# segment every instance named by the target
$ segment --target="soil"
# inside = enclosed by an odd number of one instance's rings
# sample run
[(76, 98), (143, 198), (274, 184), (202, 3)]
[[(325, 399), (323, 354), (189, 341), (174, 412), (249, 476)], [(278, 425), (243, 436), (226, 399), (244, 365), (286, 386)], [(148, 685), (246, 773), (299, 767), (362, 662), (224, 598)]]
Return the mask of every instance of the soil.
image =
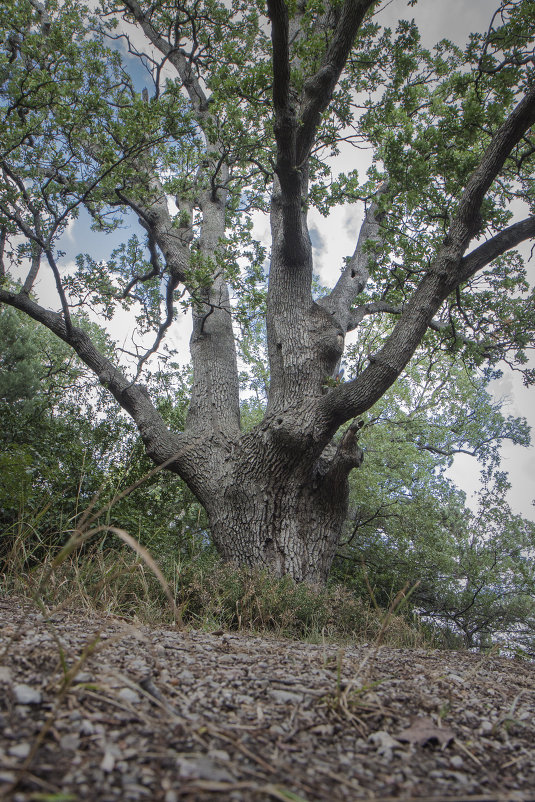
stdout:
[(20, 598), (0, 597), (0, 797), (16, 802), (86, 800), (234, 801), (281, 800), (381, 800), (427, 800), (455, 802), (525, 802), (535, 799), (535, 665), (494, 655), (386, 648), (370, 643), (341, 648), (251, 635), (151, 627), (93, 613), (66, 611), (44, 614)]

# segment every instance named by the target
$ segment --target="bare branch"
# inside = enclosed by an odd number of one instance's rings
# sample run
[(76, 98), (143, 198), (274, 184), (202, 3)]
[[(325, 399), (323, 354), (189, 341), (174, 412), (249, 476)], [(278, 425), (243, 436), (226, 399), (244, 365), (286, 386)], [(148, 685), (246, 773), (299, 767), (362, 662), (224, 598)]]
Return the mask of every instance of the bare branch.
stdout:
[(153, 344), (138, 361), (137, 371), (134, 380), (136, 382), (141, 373), (143, 366), (150, 356), (156, 352), (160, 345), (166, 333), (173, 321), (174, 313), (174, 307), (173, 298), (174, 292), (179, 283), (178, 279), (169, 276), (166, 291), (166, 318), (160, 325), (155, 340)]
[(290, 97), (290, 72), (289, 49), (289, 27), (288, 10), (285, 0), (267, 0), (268, 13), (272, 26), (273, 60), (273, 73), (274, 77), (273, 94), (273, 103), (276, 114), (285, 113), (288, 108)]
[(0, 277), (3, 278), (6, 276), (6, 272), (4, 260), (5, 249), (7, 238), (7, 231), (5, 226), (1, 226), (0, 229)]
[[(348, 331), (354, 330), (366, 316), (385, 313), (397, 316), (401, 315), (403, 311), (403, 306), (393, 304), (383, 301), (377, 301), (365, 304), (358, 307), (352, 311), (350, 322), (348, 327)], [(465, 344), (478, 345), (482, 345), (467, 337), (456, 330), (453, 330), (450, 322), (433, 319), (428, 323), (428, 328), (438, 333), (447, 331), (451, 333), (453, 339), (458, 340)]]
[(34, 242), (31, 243), (32, 253), (31, 266), (22, 289), (22, 293), (29, 294), (34, 284), (40, 267), (41, 261), (42, 251), (41, 247)]
[(395, 315), (400, 315), (403, 310), (402, 305), (397, 305), (384, 301), (376, 301), (360, 305), (351, 311), (347, 328), (347, 332), (354, 330), (362, 321), (365, 317), (381, 313), (387, 313)]
[(268, 12), (272, 25), (273, 63), (273, 103), (275, 115), (275, 123), (274, 130), (278, 149), (277, 170), (280, 180), (284, 183), (286, 176), (294, 178), (292, 174), (296, 167), (295, 158), (295, 143), (296, 113), (290, 101), (289, 27), (288, 12), (285, 0), (267, 0)]

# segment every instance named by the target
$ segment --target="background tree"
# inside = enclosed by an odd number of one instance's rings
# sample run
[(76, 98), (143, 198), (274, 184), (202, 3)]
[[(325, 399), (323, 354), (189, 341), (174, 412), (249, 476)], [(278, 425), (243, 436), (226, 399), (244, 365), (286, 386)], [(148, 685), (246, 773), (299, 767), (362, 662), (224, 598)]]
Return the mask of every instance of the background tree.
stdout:
[[(500, 467), (499, 446), (505, 437), (523, 445), (529, 443), (529, 432), (524, 421), (505, 415), (488, 393), (483, 379), (461, 365), (452, 365), (443, 353), (419, 349), (404, 375), (363, 418), (360, 443), (365, 453), (366, 470), (355, 471), (350, 478), (350, 510), (331, 575), (386, 609), (403, 586), (412, 587), (409, 609), (426, 621), (435, 623), (444, 636), (451, 631), (453, 643), (462, 641), (466, 647), (488, 647), (496, 641), (509, 648), (533, 649), (533, 618), (535, 611), (533, 569), (535, 525), (512, 514), (505, 498), (509, 485)], [(456, 489), (447, 475), (454, 453), (468, 453), (477, 458), (482, 471), (482, 488), (475, 513), (466, 504), (465, 494)], [(361, 350), (360, 344), (354, 349), (357, 358)], [(367, 337), (374, 336), (372, 325)], [(449, 389), (455, 385), (454, 397)]]
[[(72, 350), (46, 329), (8, 306), (0, 310), (0, 558), (8, 558), (14, 543), (22, 544), (32, 566), (46, 554), (64, 544), (87, 507), (97, 499), (92, 511), (102, 510), (97, 523), (107, 524), (111, 516), (115, 525), (127, 529), (161, 558), (176, 559), (198, 549), (206, 538), (206, 521), (202, 510), (186, 486), (165, 472), (151, 475), (125, 498), (119, 495), (148, 474), (153, 465), (146, 456), (135, 427), (128, 418), (117, 414), (116, 406)], [(158, 376), (159, 410), (172, 428), (182, 429), (187, 406), (183, 387), (170, 389), (163, 376)], [(93, 324), (78, 320), (78, 324), (87, 329), (105, 351), (108, 347), (106, 335)], [(100, 547), (111, 546), (114, 539), (110, 536)], [(176, 386), (176, 370), (173, 377)]]
[[(349, 473), (363, 461), (358, 439), (359, 420), (399, 378), (420, 344), (436, 344), (475, 363), (504, 359), (522, 367), (533, 332), (533, 305), (521, 256), (512, 249), (535, 234), (532, 125), (535, 121), (533, 71), (534, 9), (528, 0), (504, 1), (484, 35), (473, 35), (464, 51), (443, 42), (430, 52), (422, 47), (414, 24), (401, 21), (395, 32), (378, 27), (373, 0), (248, 3), (103, 2), (99, 14), (91, 18), (78, 4), (28, 1), (2, 7), (2, 137), (0, 215), (3, 270), (28, 268), (18, 290), (0, 287), (0, 301), (28, 313), (71, 346), (136, 423), (150, 458), (179, 474), (206, 509), (214, 542), (224, 558), (247, 564), (265, 564), (298, 580), (325, 580), (347, 515)], [(184, 432), (170, 429), (140, 379), (146, 361), (161, 346), (181, 302), (191, 310), (193, 383)], [(311, 205), (326, 213), (336, 204), (361, 200), (365, 217), (352, 255), (346, 260), (334, 289), (313, 300), (313, 257), (307, 219)], [(132, 311), (142, 332), (154, 331), (152, 344), (126, 369), (118, 353), (113, 361), (75, 321), (72, 310), (87, 303), (107, 319), (119, 305)], [(269, 396), (262, 420), (246, 432), (240, 428), (237, 338), (247, 356), (247, 329), (265, 311)], [(60, 238), (83, 206), (99, 232), (114, 230), (125, 212), (134, 214), (142, 231), (101, 263), (90, 254), (79, 257), (75, 271), (60, 269)], [(372, 315), (395, 319), (373, 352), (361, 353), (358, 370), (346, 383), (334, 383), (347, 335)], [(333, 176), (330, 159), (342, 141), (373, 146), (374, 164), (363, 184), (354, 171)], [(269, 210), (272, 236), (268, 290), (264, 296), (264, 251), (252, 236), (253, 214)], [(60, 311), (46, 309), (30, 295), (40, 271), (54, 283)], [(139, 67), (145, 67), (151, 90), (136, 91)], [(512, 223), (512, 201), (526, 216)], [(339, 427), (354, 421), (339, 438)]]
[[(75, 514), (77, 505), (87, 503), (98, 487), (107, 454), (116, 444), (120, 453), (121, 423), (101, 415), (100, 424), (93, 420), (98, 414), (99, 400), (93, 375), (77, 360), (73, 351), (47, 330), (22, 314), (4, 306), (0, 311), (0, 512), (0, 528), (14, 536), (17, 522), (25, 518), (29, 520), (48, 511), (49, 530), (53, 532), (62, 527), (62, 520)], [(105, 348), (105, 339), (94, 326), (89, 328)], [(6, 549), (11, 539), (6, 533), (2, 540), (2, 552)]]

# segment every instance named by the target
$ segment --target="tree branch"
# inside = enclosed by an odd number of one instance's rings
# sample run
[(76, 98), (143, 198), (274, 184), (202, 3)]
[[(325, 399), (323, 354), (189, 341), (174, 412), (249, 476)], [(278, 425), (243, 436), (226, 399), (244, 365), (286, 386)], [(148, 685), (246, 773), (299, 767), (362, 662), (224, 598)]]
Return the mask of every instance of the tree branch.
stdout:
[(0, 226), (0, 278), (5, 278), (6, 274), (6, 269), (4, 260), (6, 241), (7, 243), (7, 230), (5, 225)]
[(191, 62), (181, 48), (175, 47), (160, 35), (152, 23), (149, 13), (144, 13), (137, 0), (122, 0), (123, 4), (132, 15), (150, 41), (170, 62), (176, 69), (192, 103), (195, 110), (201, 117), (206, 115), (208, 107), (208, 99), (191, 67)]
[(481, 245), (462, 259), (460, 265), (460, 282), (466, 281), (477, 272), (502, 254), (526, 240), (535, 236), (535, 216), (531, 216), (508, 227)]
[(31, 249), (32, 253), (31, 266), (24, 283), (22, 290), (23, 293), (28, 294), (30, 293), (36, 279), (41, 264), (42, 248), (34, 242), (31, 242)]
[(481, 205), (486, 193), (501, 170), (506, 160), (527, 131), (535, 124), (535, 85), (526, 94), (494, 135), (479, 164), (472, 174), (463, 193), (460, 203), (444, 245), (449, 245), (448, 240), (452, 243), (457, 253), (457, 259), (461, 258), (471, 239), (478, 231)]
[(304, 87), (304, 93), (300, 109), (300, 126), (297, 141), (297, 166), (303, 164), (308, 158), (321, 117), (322, 112), (327, 108), (338, 80), (346, 63), (357, 33), (366, 13), (374, 4), (376, 0), (345, 0), (335, 30), (321, 66), (314, 76), (307, 80)]
[(137, 381), (141, 373), (143, 366), (150, 356), (156, 352), (160, 345), (166, 333), (173, 321), (174, 313), (173, 293), (178, 284), (178, 280), (169, 277), (166, 290), (166, 318), (159, 326), (154, 343), (141, 357), (138, 361), (138, 365), (134, 381)]
[[(295, 106), (292, 102), (290, 88), (289, 23), (287, 6), (285, 0), (267, 0), (268, 14), (272, 24), (271, 30), (273, 54), (272, 60), (273, 80), (274, 133), (277, 147), (276, 171), (285, 203), (292, 207), (293, 212), (292, 216), (297, 224), (297, 230), (301, 229), (299, 223), (302, 183), (302, 175), (298, 169), (295, 146), (296, 142), (297, 117)], [(293, 218), (285, 228), (288, 235), (294, 225)], [(288, 211), (283, 218), (288, 219)]]
[(289, 48), (289, 27), (288, 10), (285, 0), (267, 0), (268, 15), (272, 25), (273, 65), (273, 104), (276, 116), (287, 113), (290, 99), (290, 71)]
[(378, 188), (373, 201), (367, 210), (360, 230), (357, 244), (354, 252), (333, 289), (329, 294), (318, 301), (319, 305), (327, 309), (344, 331), (349, 331), (357, 325), (350, 325), (355, 316), (351, 311), (351, 306), (355, 298), (362, 292), (366, 285), (369, 277), (368, 264), (373, 257), (369, 250), (369, 243), (379, 242), (380, 217), (378, 215), (378, 202), (387, 189), (387, 181)]
[[(462, 282), (467, 269), (463, 270), (463, 256), (470, 240), (478, 230), (481, 204), (487, 191), (499, 173), (511, 151), (535, 122), (535, 86), (526, 94), (495, 134), (467, 183), (458, 208), (449, 230), (430, 268), (406, 305), (392, 333), (378, 353), (370, 358), (370, 365), (355, 379), (337, 387), (318, 401), (320, 419), (323, 415), (327, 424), (326, 436), (348, 419), (361, 414), (372, 406), (396, 380), (412, 356), (445, 298)], [(507, 240), (517, 242), (521, 231), (531, 231), (531, 224), (524, 221), (498, 235), (467, 258), (473, 273), (488, 263), (488, 257), (499, 253)]]
[[(41, 307), (23, 292), (13, 293), (0, 288), (0, 301), (20, 310), (45, 326), (76, 351), (81, 360), (96, 374), (101, 384), (109, 390), (121, 406), (135, 421), (146, 447), (148, 455), (157, 463), (169, 459), (178, 449), (185, 437), (169, 431), (159, 414), (154, 407), (144, 386), (132, 384), (95, 346), (88, 334), (73, 324), (69, 330), (61, 315)], [(183, 467), (178, 463), (174, 468), (182, 474)]]
[(400, 315), (403, 310), (402, 306), (383, 301), (376, 301), (360, 305), (351, 311), (347, 327), (348, 332), (353, 331), (362, 321), (367, 316), (382, 313), (386, 313), (396, 315)]
[[(349, 325), (347, 330), (350, 331), (354, 330), (366, 316), (383, 313), (399, 316), (403, 311), (403, 306), (389, 303), (384, 301), (377, 301), (368, 303), (360, 306), (352, 311)], [(449, 322), (433, 319), (428, 324), (428, 328), (438, 333), (450, 330), (455, 340), (459, 340), (465, 344), (469, 345), (481, 345), (458, 331), (454, 330)]]

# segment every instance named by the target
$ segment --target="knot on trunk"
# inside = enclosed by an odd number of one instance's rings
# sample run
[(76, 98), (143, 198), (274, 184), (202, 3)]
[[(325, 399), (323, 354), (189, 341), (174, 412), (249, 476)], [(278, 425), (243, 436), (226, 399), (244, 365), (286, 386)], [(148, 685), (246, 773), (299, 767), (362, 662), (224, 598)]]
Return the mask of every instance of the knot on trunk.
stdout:
[(364, 424), (363, 420), (354, 420), (345, 432), (339, 444), (334, 460), (335, 464), (337, 462), (342, 466), (347, 466), (350, 470), (354, 467), (358, 467), (363, 463), (364, 453), (358, 444), (358, 435)]
[(338, 444), (329, 444), (324, 450), (316, 465), (316, 478), (326, 484), (334, 484), (339, 485), (347, 480), (347, 477), (352, 469), (361, 465), (365, 454), (358, 444), (358, 434), (363, 425), (363, 420), (354, 420), (345, 432)]

